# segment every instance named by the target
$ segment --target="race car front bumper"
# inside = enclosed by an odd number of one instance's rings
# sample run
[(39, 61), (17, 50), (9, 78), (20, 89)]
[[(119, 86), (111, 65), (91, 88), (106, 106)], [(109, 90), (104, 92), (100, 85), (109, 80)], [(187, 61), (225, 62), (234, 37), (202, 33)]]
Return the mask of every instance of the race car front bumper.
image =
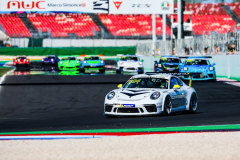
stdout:
[(103, 65), (85, 65), (84, 64), (83, 69), (96, 70), (103, 69), (106, 67)]
[(80, 67), (78, 66), (59, 66), (59, 69), (62, 70), (79, 70)]
[(122, 67), (118, 67), (117, 70), (119, 71), (132, 72), (143, 72), (143, 67), (126, 67), (120, 66)]
[(179, 72), (179, 69), (173, 68), (155, 68), (155, 72)]
[[(197, 80), (195, 81), (200, 80), (198, 81), (205, 80), (215, 80), (216, 78), (216, 74), (212, 73), (208, 73), (210, 74), (204, 74), (204, 77), (202, 78), (200, 78), (200, 75), (193, 76), (192, 80)], [(190, 80), (190, 76), (186, 75), (187, 76), (182, 76), (181, 79), (186, 80)]]
[(137, 116), (150, 115), (154, 115), (163, 113), (162, 110), (162, 105), (160, 104), (131, 104), (128, 106), (127, 106), (124, 104), (105, 104), (104, 109), (104, 114), (108, 116)]

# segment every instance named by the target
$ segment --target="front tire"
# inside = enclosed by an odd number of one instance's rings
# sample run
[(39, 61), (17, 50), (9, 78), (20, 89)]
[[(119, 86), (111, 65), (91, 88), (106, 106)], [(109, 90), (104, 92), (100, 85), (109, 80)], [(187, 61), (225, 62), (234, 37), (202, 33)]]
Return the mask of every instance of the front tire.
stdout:
[(122, 72), (118, 70), (117, 71), (116, 69), (116, 73), (119, 74)]
[(189, 109), (189, 113), (196, 113), (197, 107), (197, 97), (195, 93), (193, 93), (190, 100), (190, 102), (189, 106), (190, 104)]
[(170, 96), (167, 96), (165, 100), (164, 107), (164, 115), (170, 115), (172, 111), (172, 105)]

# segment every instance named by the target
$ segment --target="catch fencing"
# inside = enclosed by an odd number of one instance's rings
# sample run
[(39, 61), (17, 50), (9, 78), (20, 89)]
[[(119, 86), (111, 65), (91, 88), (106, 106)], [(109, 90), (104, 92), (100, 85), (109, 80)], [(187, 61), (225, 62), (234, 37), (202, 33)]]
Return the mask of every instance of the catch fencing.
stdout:
[(154, 43), (137, 44), (136, 47), (136, 54), (139, 55), (149, 56), (157, 53), (157, 49), (161, 50), (160, 51), (160, 55), (212, 55), (217, 54), (221, 55), (232, 54), (240, 54), (240, 32), (235, 32), (233, 33), (217, 34), (213, 35), (209, 35), (197, 36), (189, 38), (183, 39), (177, 39), (166, 41), (157, 41), (157, 42), (153, 44)]

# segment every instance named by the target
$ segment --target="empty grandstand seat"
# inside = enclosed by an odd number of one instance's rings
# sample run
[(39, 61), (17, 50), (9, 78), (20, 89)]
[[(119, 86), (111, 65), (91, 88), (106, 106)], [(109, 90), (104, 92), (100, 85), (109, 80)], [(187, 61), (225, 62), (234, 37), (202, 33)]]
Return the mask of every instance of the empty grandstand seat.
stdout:
[(14, 14), (0, 14), (1, 15), (0, 18), (0, 23), (5, 30), (9, 37), (30, 37), (32, 36), (28, 29), (27, 28), (18, 16)]
[(47, 32), (48, 28), (51, 32), (53, 37), (68, 37), (69, 32), (70, 33), (76, 33), (76, 35), (81, 37), (94, 36), (93, 29), (96, 31), (100, 31), (100, 30), (97, 25), (96, 25), (88, 14), (28, 14), (29, 19), (33, 24), (36, 28), (37, 30), (41, 29), (43, 33), (44, 32)]

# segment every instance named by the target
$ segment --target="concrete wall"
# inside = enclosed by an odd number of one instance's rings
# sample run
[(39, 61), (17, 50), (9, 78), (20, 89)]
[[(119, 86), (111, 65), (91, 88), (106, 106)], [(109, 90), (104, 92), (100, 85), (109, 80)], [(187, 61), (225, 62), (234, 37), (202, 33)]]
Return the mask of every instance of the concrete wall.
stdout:
[[(213, 58), (211, 59), (209, 59), (211, 63), (216, 63), (215, 67), (217, 76), (221, 76), (231, 78), (240, 78), (240, 55), (216, 55), (211, 57)], [(159, 61), (160, 57), (148, 56), (141, 56), (141, 60), (142, 58), (144, 61), (144, 65), (145, 71), (154, 71), (154, 61)]]
[[(73, 40), (67, 39), (44, 39), (43, 42), (43, 47), (100, 47), (119, 46), (136, 46), (137, 43), (150, 43), (153, 41), (151, 40), (121, 40), (109, 39), (111, 40), (105, 39), (71, 39)], [(4, 43), (8, 43), (15, 46), (22, 47), (28, 47), (29, 38), (13, 38), (9, 41), (4, 41)]]
[(71, 39), (73, 40), (65, 39), (44, 39), (43, 42), (43, 47), (100, 47), (117, 46), (136, 46), (137, 43), (148, 43), (152, 41), (150, 40), (121, 40), (109, 39), (111, 40), (103, 39)]
[(13, 46), (24, 47), (22, 48), (28, 47), (28, 45), (29, 39), (27, 38), (11, 38), (11, 40), (5, 41), (3, 42), (6, 43), (11, 44)]

